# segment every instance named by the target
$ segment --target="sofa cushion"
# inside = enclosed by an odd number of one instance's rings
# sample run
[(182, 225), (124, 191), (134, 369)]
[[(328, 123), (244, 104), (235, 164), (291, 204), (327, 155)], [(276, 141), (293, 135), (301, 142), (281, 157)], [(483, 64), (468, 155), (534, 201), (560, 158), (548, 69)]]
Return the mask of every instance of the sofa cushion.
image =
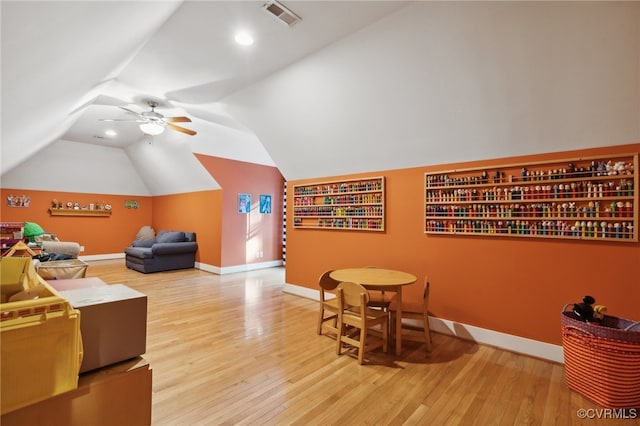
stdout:
[(182, 242), (186, 241), (186, 238), (184, 232), (178, 231), (168, 231), (166, 232), (161, 232), (157, 235), (156, 239), (156, 243), (169, 243)]
[(151, 249), (152, 248), (136, 247), (127, 247), (129, 248), (125, 248), (125, 251), (126, 255), (131, 256), (142, 259), (148, 258), (147, 259), (153, 258), (153, 253)]
[(136, 236), (136, 240), (151, 241), (155, 239), (155, 230), (150, 226), (143, 226), (138, 232)]

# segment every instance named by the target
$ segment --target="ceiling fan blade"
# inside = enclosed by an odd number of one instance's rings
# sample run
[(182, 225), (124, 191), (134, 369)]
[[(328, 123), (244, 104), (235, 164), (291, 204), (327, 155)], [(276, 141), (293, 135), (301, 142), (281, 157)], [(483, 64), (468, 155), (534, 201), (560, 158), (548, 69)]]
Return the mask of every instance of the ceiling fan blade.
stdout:
[(99, 121), (112, 122), (141, 122), (139, 123), (145, 122), (145, 120), (139, 119), (98, 119)]
[(178, 117), (167, 117), (165, 118), (166, 122), (170, 123), (181, 122), (189, 122), (193, 121), (188, 117), (182, 116)]
[(137, 116), (141, 116), (141, 114), (125, 107), (120, 106), (120, 108), (124, 110)]
[(173, 130), (184, 133), (190, 135), (196, 135), (197, 132), (194, 131), (186, 128), (167, 123), (167, 127), (172, 129)]

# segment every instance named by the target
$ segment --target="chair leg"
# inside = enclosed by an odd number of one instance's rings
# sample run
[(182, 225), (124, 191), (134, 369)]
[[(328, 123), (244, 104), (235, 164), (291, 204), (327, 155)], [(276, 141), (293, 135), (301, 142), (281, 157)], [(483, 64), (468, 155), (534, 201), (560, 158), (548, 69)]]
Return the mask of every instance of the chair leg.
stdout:
[(337, 327), (336, 352), (337, 355), (341, 355), (342, 345), (343, 325), (343, 324), (340, 320)]
[(322, 327), (324, 316), (324, 309), (322, 303), (320, 306), (320, 310), (317, 328), (317, 334), (320, 335), (322, 334)]
[(389, 326), (388, 322), (386, 322), (382, 325), (383, 343), (383, 351), (384, 353), (388, 353), (388, 349), (389, 331)]
[(359, 364), (363, 364), (364, 360), (364, 356), (366, 341), (367, 330), (366, 326), (362, 326), (360, 329), (360, 335), (358, 353), (358, 360)]
[(423, 316), (423, 323), (425, 339), (425, 343), (427, 351), (427, 352), (431, 352), (432, 348), (432, 341), (429, 322), (428, 315), (425, 313)]

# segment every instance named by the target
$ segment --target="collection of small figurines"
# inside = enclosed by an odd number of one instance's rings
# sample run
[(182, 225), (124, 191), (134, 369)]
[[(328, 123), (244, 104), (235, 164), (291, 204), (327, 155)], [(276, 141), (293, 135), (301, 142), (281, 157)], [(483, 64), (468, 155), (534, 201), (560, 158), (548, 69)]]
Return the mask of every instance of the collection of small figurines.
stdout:
[(110, 211), (112, 207), (111, 204), (101, 201), (96, 202), (81, 206), (80, 203), (68, 201), (66, 204), (54, 198), (51, 203), (51, 208), (55, 210), (76, 210), (93, 211), (95, 210)]
[[(610, 160), (606, 162), (602, 160), (600, 161), (591, 161), (590, 165), (586, 167), (578, 167), (573, 163), (568, 163), (567, 166), (561, 169), (553, 169), (532, 171), (522, 167), (519, 178), (511, 175), (507, 177), (503, 171), (497, 170), (491, 178), (492, 183), (523, 182), (542, 180), (551, 180), (575, 178), (607, 176), (626, 175), (634, 175), (634, 167), (633, 162), (615, 161)], [(457, 178), (453, 178), (447, 175), (433, 175), (427, 176), (427, 182), (428, 186), (443, 186), (477, 184), (487, 184), (490, 180), (488, 171), (482, 171), (480, 176), (473, 176)]]
[(7, 196), (7, 205), (10, 207), (29, 207), (31, 200), (29, 196), (23, 195), (21, 195), (17, 196), (12, 194)]

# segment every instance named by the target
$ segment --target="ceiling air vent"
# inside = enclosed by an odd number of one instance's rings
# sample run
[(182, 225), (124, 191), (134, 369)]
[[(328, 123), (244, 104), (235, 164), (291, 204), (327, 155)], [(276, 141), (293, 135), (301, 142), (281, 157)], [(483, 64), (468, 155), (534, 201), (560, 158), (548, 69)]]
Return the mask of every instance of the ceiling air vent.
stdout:
[(291, 27), (301, 20), (303, 19), (297, 15), (293, 12), (280, 3), (274, 0), (271, 0), (264, 4), (263, 8), (282, 22)]

